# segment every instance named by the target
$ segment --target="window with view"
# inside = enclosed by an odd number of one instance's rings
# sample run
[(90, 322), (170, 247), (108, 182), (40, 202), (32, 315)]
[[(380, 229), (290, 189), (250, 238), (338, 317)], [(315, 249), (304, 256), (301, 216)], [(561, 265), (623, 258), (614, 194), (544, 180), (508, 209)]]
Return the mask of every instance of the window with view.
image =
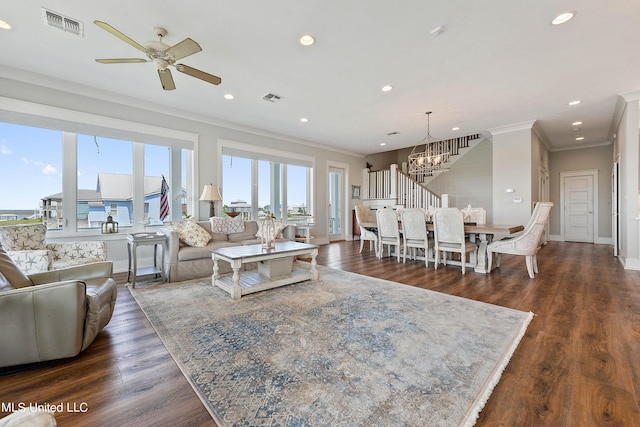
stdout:
[(222, 195), (225, 212), (239, 212), (247, 219), (261, 218), (267, 215), (272, 215), (280, 219), (297, 220), (303, 217), (310, 217), (311, 213), (310, 204), (311, 196), (310, 179), (312, 167), (294, 163), (311, 163), (294, 159), (288, 160), (274, 161), (273, 156), (264, 155), (262, 159), (260, 153), (242, 154), (236, 155), (222, 154)]
[[(62, 228), (62, 131), (4, 123), (0, 123), (0, 195), (0, 213), (5, 215), (6, 221), (16, 221), (20, 223), (41, 222), (45, 218), (53, 228)], [(0, 225), (4, 224), (8, 222), (0, 222)]]
[[(0, 183), (3, 194), (11, 194), (16, 196), (1, 198), (0, 211), (19, 211), (35, 222), (44, 222), (49, 229), (72, 231), (79, 230), (100, 230), (101, 224), (109, 214), (124, 229), (142, 225), (158, 225), (165, 221), (179, 219), (193, 211), (186, 193), (192, 158), (189, 149), (107, 138), (99, 136), (49, 130), (0, 122)], [(160, 216), (160, 202), (163, 197), (162, 184), (164, 178), (167, 182), (165, 194), (169, 207), (168, 215)], [(19, 194), (8, 187), (17, 180), (24, 183)], [(65, 193), (64, 188), (75, 188), (75, 191)], [(20, 159), (22, 167), (17, 167), (16, 159)]]

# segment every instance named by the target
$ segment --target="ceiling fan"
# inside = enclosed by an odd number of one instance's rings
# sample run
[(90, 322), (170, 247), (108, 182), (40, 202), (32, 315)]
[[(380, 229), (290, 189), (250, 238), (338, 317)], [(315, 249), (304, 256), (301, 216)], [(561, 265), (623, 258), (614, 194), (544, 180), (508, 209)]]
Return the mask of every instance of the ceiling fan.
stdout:
[(159, 27), (154, 27), (154, 30), (160, 41), (148, 41), (141, 45), (105, 22), (95, 20), (94, 23), (101, 28), (146, 54), (147, 59), (137, 58), (126, 58), (96, 59), (96, 62), (107, 64), (153, 62), (156, 66), (161, 83), (164, 90), (174, 90), (175, 86), (173, 78), (170, 71), (169, 66), (174, 66), (176, 70), (183, 73), (212, 84), (217, 85), (221, 83), (221, 78), (183, 64), (176, 64), (175, 62), (181, 59), (201, 51), (201, 47), (194, 40), (187, 38), (171, 47), (161, 41), (168, 33), (166, 29)]

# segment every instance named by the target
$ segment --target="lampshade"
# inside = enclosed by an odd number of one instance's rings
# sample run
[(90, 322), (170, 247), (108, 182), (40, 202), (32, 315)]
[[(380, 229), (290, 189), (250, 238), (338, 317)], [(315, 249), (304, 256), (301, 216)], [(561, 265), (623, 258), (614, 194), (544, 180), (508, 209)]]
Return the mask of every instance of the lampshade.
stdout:
[(212, 184), (206, 184), (203, 189), (202, 193), (199, 200), (202, 201), (218, 201), (222, 200), (218, 187)]

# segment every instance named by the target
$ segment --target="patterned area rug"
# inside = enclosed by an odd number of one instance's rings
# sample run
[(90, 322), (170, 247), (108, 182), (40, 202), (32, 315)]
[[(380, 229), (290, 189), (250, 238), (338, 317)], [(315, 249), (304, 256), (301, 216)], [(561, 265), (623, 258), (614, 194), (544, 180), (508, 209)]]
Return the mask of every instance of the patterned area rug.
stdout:
[(533, 314), (319, 266), (320, 279), (248, 295), (235, 302), (222, 290), (212, 286), (209, 278), (176, 283), (141, 285), (130, 290), (169, 351), (219, 426), (444, 426), (473, 425), (524, 333)]

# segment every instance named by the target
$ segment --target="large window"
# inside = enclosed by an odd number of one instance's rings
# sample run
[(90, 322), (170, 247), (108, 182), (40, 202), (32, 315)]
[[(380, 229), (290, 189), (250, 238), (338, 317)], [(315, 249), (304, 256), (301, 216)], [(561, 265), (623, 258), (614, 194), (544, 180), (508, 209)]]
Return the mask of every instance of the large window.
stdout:
[(312, 169), (310, 161), (284, 158), (277, 162), (273, 155), (256, 153), (241, 152), (236, 149), (227, 151), (234, 154), (222, 154), (222, 195), (225, 212), (239, 212), (247, 219), (259, 218), (269, 215), (284, 219), (295, 219), (303, 215), (312, 215), (310, 178)]
[(120, 227), (131, 227), (133, 208), (133, 142), (103, 138), (86, 135), (77, 135), (77, 229), (99, 228), (102, 222), (106, 221), (107, 215), (111, 215), (114, 221), (118, 222)]
[[(15, 211), (43, 221), (51, 229), (73, 232), (81, 230), (98, 230), (109, 214), (124, 229), (158, 224), (193, 214), (192, 197), (187, 197), (187, 189), (192, 188), (187, 179), (193, 157), (190, 150), (165, 144), (145, 143), (63, 131), (55, 131), (0, 122), (0, 211)], [(170, 208), (168, 216), (160, 217), (163, 178), (167, 182), (165, 194)]]
[(52, 222), (62, 226), (62, 132), (53, 130), (4, 123), (0, 122), (0, 213), (5, 214), (6, 218), (27, 219), (33, 219), (40, 218), (42, 214), (42, 200), (48, 199), (53, 202), (47, 207), (46, 214)]

